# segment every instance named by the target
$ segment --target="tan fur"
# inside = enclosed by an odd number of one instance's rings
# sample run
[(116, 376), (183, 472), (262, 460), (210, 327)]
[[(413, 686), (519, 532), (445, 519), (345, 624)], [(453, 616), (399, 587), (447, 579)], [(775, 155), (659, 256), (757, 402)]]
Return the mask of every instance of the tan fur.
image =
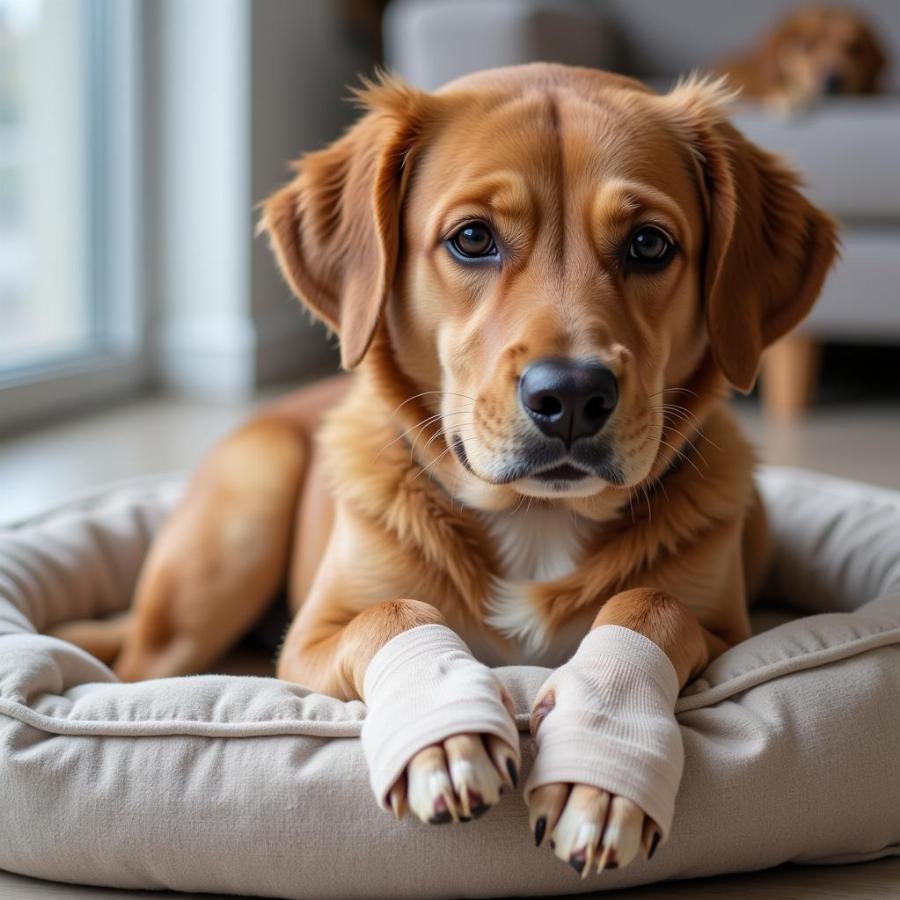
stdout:
[[(206, 459), (183, 502), (157, 538), (138, 584), (133, 621), (115, 668), (128, 679), (201, 670), (241, 636), (281, 584), (287, 584), (294, 617), (280, 654), (278, 676), (344, 698), (361, 697), (367, 663), (390, 638), (420, 623), (448, 623), (485, 661), (527, 661), (532, 650), (488, 623), (492, 593), (507, 575), (494, 528), (526, 504), (566, 510), (579, 521), (575, 571), (547, 582), (525, 582), (522, 597), (551, 651), (564, 659), (591, 625), (618, 624), (640, 631), (669, 653), (682, 684), (724, 648), (747, 637), (746, 588), (759, 586), (768, 559), (764, 517), (752, 483), (754, 456), (723, 404), (729, 385), (749, 391), (764, 348), (795, 325), (810, 308), (835, 253), (835, 223), (798, 193), (796, 178), (780, 161), (747, 142), (726, 120), (728, 93), (722, 84), (691, 80), (663, 97), (628, 79), (591, 70), (541, 64), (476, 74), (428, 95), (388, 79), (360, 93), (367, 115), (338, 142), (301, 160), (296, 178), (266, 203), (262, 222), (287, 280), (317, 315), (340, 334), (344, 364), (355, 374), (297, 392), (264, 411)], [(620, 473), (551, 498), (530, 475), (502, 478), (533, 429), (518, 401), (518, 380), (529, 363), (552, 354), (599, 359), (618, 376), (619, 402), (603, 433)], [(504, 243), (503, 264), (468, 268), (450, 255), (444, 241), (461, 222), (487, 219)], [(627, 271), (620, 256), (635, 228), (649, 222), (665, 229), (679, 247), (669, 266), (652, 274)]]
[(860, 13), (852, 9), (822, 5), (812, 5), (795, 11), (777, 23), (759, 42), (756, 48), (722, 61), (717, 69), (728, 76), (729, 82), (746, 97), (761, 99), (780, 111), (788, 112), (808, 106), (828, 91), (826, 86), (829, 75), (838, 80), (835, 93), (868, 94), (876, 92), (886, 63), (884, 52), (872, 27)]

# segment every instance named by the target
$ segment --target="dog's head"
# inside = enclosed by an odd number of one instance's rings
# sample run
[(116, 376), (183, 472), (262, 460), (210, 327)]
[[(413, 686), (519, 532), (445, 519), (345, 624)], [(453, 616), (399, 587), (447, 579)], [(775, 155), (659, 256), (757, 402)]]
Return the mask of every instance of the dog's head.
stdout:
[(430, 95), (389, 80), (362, 92), (367, 115), (337, 143), (300, 160), (297, 178), (266, 202), (263, 219), (286, 279), (313, 311), (339, 334), (344, 367), (361, 364), (376, 332), (397, 368), (437, 417), (442, 445), (456, 457), (456, 488), (471, 501), (490, 507), (497, 496), (583, 497), (646, 480), (676, 439), (681, 393), (705, 369), (745, 392), (753, 386), (763, 348), (795, 326), (813, 304), (835, 251), (835, 224), (797, 192), (797, 178), (773, 157), (752, 145), (725, 121), (723, 89), (717, 84), (690, 80), (663, 97), (626, 78), (590, 70), (539, 64), (472, 75)]
[(798, 10), (781, 23), (771, 34), (765, 46), (765, 57), (776, 71), (778, 79), (796, 93), (812, 99), (823, 95), (869, 93), (874, 91), (885, 64), (884, 54), (872, 29), (860, 15), (851, 10), (829, 7), (814, 6)]

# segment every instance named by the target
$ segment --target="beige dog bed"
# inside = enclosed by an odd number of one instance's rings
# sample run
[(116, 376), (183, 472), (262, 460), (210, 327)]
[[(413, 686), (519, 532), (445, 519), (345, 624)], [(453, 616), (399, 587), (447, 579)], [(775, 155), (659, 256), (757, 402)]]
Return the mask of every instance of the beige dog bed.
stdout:
[[(370, 797), (358, 736), (366, 708), (360, 702), (344, 703), (272, 679), (211, 675), (124, 685), (88, 653), (39, 632), (64, 620), (112, 612), (125, 607), (150, 538), (182, 489), (177, 479), (143, 481), (92, 495), (0, 533), (0, 869), (55, 880), (133, 888), (158, 888), (303, 898), (508, 896), (572, 893), (772, 866), (784, 862), (863, 861), (900, 850), (900, 494), (791, 470), (767, 470), (760, 479), (777, 533), (779, 553), (771, 591), (805, 617), (783, 622), (726, 653), (684, 691), (677, 708), (687, 757), (671, 839), (653, 859), (582, 881), (548, 851), (533, 848), (521, 795), (506, 796), (490, 815), (462, 827), (434, 828), (409, 820), (397, 824)], [(518, 704), (520, 730), (526, 730), (528, 705), (548, 670), (514, 666), (498, 671)], [(522, 734), (526, 776), (530, 741)]]

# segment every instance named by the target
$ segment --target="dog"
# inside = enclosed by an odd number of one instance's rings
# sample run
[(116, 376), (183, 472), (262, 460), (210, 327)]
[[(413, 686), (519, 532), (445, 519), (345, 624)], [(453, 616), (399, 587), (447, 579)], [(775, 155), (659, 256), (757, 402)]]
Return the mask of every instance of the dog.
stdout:
[(837, 7), (811, 6), (795, 11), (774, 27), (750, 53), (723, 61), (717, 68), (728, 77), (732, 86), (740, 88), (744, 97), (762, 100), (776, 112), (788, 114), (806, 109), (825, 96), (844, 94), (870, 94), (877, 91), (879, 80), (885, 66), (885, 55), (873, 29), (858, 12)]
[[(518, 780), (519, 750), (509, 699), (490, 667), (524, 662), (555, 668), (535, 699), (530, 723), (538, 748), (526, 793), (533, 836), (584, 875), (651, 855), (667, 831), (680, 771), (681, 744), (673, 708), (678, 691), (720, 653), (749, 636), (748, 603), (765, 574), (770, 551), (764, 513), (753, 484), (754, 454), (723, 402), (730, 388), (751, 390), (764, 348), (796, 325), (812, 306), (835, 254), (836, 223), (802, 196), (797, 178), (780, 160), (750, 143), (727, 121), (728, 89), (720, 82), (691, 77), (664, 96), (623, 76), (548, 63), (478, 72), (427, 94), (388, 76), (359, 90), (364, 116), (338, 141), (299, 160), (293, 180), (265, 201), (261, 220), (288, 285), (338, 337), (345, 373), (273, 402), (211, 452), (149, 550), (130, 612), (115, 621), (71, 623), (58, 633), (109, 661), (124, 681), (203, 672), (250, 629), (285, 584), (293, 617), (278, 658), (277, 677), (370, 707), (362, 737), (373, 773), (385, 740), (401, 763), (377, 798), (399, 817), (410, 810), (425, 822), (466, 821), (485, 812)], [(613, 772), (601, 744), (625, 761)], [(400, 746), (405, 729), (426, 735)]]

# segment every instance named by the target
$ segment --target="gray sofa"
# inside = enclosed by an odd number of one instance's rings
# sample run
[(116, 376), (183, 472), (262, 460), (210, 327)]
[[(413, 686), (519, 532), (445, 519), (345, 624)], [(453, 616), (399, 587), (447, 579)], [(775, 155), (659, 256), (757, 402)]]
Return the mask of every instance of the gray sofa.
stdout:
[[(887, 71), (883, 96), (836, 98), (793, 120), (777, 120), (750, 103), (737, 107), (736, 123), (753, 140), (788, 157), (806, 177), (810, 197), (843, 221), (843, 253), (810, 317), (801, 328), (801, 339), (786, 342), (788, 348), (765, 374), (774, 383), (770, 404), (774, 412), (791, 412), (803, 402), (815, 357), (809, 341), (900, 342), (900, 4), (895, 0), (857, 0), (852, 4), (870, 19), (894, 64)], [(453, 77), (482, 68), (543, 59), (617, 70), (663, 87), (690, 70), (707, 66), (728, 53), (751, 45), (765, 29), (796, 4), (783, 0), (566, 0), (393, 0), (385, 15), (385, 45), (387, 66), (423, 88), (433, 88)]]

